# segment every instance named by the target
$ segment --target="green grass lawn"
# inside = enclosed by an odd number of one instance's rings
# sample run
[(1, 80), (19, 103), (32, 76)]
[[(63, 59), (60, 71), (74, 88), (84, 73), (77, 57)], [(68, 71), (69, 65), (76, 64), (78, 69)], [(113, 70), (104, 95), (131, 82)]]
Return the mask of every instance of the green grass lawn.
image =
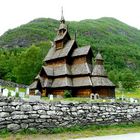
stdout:
[[(66, 102), (64, 101), (69, 102), (110, 102), (110, 100), (108, 99), (104, 99), (92, 100), (89, 98), (84, 98), (76, 97), (72, 97), (70, 98), (54, 98), (53, 101), (55, 102), (59, 101), (63, 101)], [(135, 98), (140, 99), (140, 89), (136, 89), (128, 92), (129, 91), (124, 91), (122, 92), (117, 89), (116, 92), (116, 98), (121, 98), (122, 96), (122, 95), (126, 98)], [(49, 101), (49, 98), (47, 97), (42, 97), (42, 100)], [(115, 100), (119, 102), (122, 100)]]
[(124, 97), (131, 98), (136, 98), (140, 99), (140, 89), (138, 87), (137, 89), (130, 91), (124, 91), (122, 92), (118, 90), (116, 90), (116, 97), (122, 97), (120, 96), (124, 95)]

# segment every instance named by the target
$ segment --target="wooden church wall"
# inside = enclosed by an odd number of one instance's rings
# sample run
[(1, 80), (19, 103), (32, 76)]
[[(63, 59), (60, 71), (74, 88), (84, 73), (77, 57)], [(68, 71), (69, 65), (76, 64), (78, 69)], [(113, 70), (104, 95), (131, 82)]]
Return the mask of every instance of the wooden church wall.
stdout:
[(86, 57), (84, 56), (80, 57), (76, 57), (73, 59), (73, 63), (71, 64), (81, 64), (86, 63)]
[(115, 88), (113, 87), (96, 87), (96, 89), (93, 89), (93, 93), (95, 93), (100, 94), (98, 95), (102, 98), (107, 97), (115, 97)]
[(88, 88), (90, 89), (86, 88), (81, 88), (73, 90), (73, 96), (78, 97), (90, 97), (91, 92), (92, 94), (92, 89)]
[(59, 66), (63, 64), (66, 64), (66, 58), (62, 58), (64, 59), (59, 59), (49, 62), (46, 63), (46, 66), (52, 67)]
[(64, 96), (64, 90), (54, 89), (52, 91), (51, 89), (51, 94), (53, 94), (54, 96), (61, 95), (59, 96)]

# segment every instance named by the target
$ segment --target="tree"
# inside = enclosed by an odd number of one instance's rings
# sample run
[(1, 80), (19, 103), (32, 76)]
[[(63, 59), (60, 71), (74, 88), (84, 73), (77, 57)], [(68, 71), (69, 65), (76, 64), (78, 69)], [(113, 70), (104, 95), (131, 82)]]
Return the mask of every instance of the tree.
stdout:
[(127, 70), (122, 73), (122, 77), (121, 78), (123, 79), (121, 79), (123, 87), (128, 90), (134, 89), (136, 84), (136, 78), (134, 74), (129, 70)]

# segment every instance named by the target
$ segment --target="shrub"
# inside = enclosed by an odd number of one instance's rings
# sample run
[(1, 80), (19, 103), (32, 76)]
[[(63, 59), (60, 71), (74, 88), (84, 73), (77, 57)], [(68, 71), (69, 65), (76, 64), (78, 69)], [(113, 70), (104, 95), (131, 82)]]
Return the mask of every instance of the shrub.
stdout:
[(72, 97), (72, 95), (71, 90), (65, 90), (64, 93), (64, 98), (68, 98)]
[(12, 96), (11, 95), (11, 92), (8, 92), (8, 97)]
[(16, 97), (19, 97), (19, 93), (17, 91), (16, 93)]

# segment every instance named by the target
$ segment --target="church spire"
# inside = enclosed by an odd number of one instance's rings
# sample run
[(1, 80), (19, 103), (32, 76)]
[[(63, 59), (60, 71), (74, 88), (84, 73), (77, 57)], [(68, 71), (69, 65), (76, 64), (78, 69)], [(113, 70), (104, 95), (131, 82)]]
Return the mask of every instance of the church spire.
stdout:
[(62, 6), (61, 13), (61, 18), (60, 22), (59, 31), (62, 30), (67, 30), (67, 26), (65, 25), (65, 21), (63, 13), (63, 8)]
[(60, 23), (66, 24), (65, 23), (65, 21), (63, 13), (63, 6), (61, 9), (61, 18)]

